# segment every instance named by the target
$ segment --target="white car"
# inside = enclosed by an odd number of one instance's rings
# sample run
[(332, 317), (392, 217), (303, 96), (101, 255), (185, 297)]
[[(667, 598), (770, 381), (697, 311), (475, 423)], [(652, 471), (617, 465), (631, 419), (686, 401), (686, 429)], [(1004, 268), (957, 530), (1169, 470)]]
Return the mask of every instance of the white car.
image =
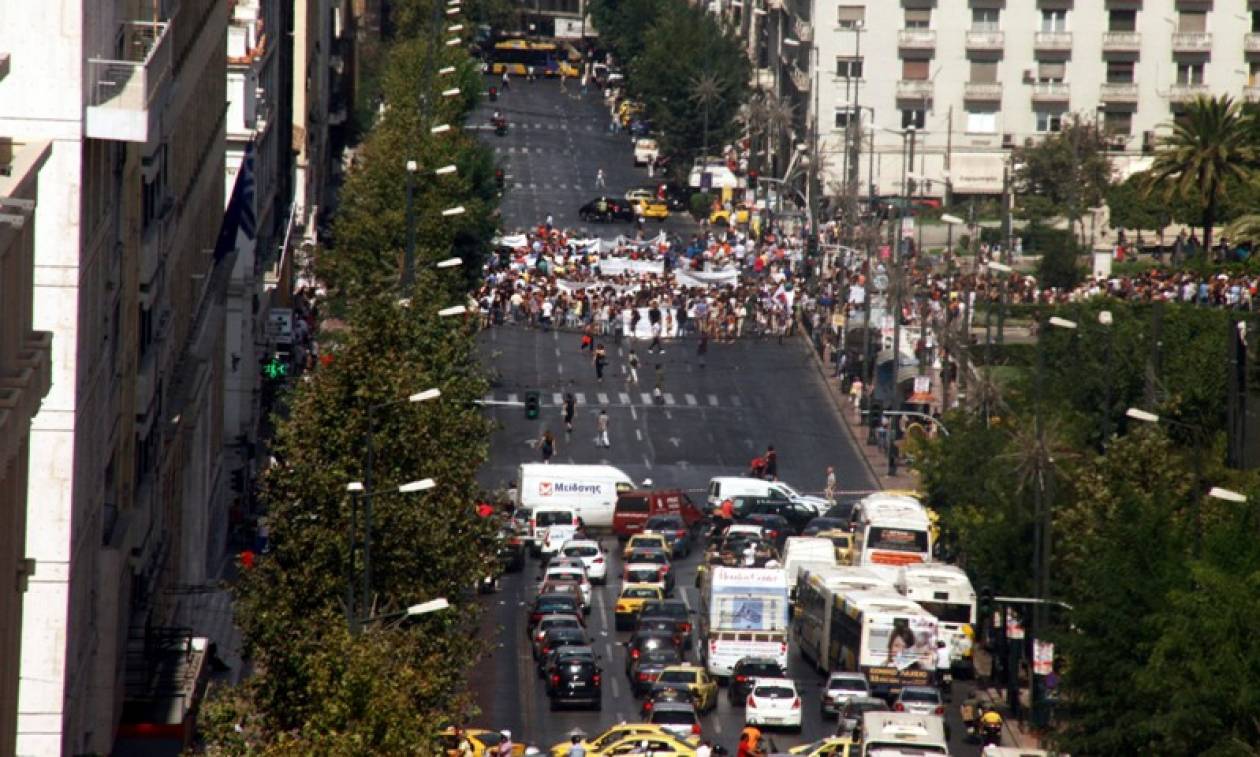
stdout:
[(726, 529), (723, 535), (726, 538), (739, 534), (746, 534), (759, 539), (763, 537), (764, 531), (762, 526), (750, 524), (733, 524)]
[(564, 543), (573, 539), (576, 534), (576, 527), (571, 525), (554, 525), (546, 528), (540, 547), (540, 556), (545, 560), (559, 552)]
[(548, 567), (540, 578), (540, 585), (549, 581), (574, 581), (579, 583), (582, 604), (584, 608), (589, 609), (591, 605), (593, 592), (591, 584), (583, 568), (576, 565), (563, 564)]
[(800, 731), (802, 724), (802, 701), (793, 680), (785, 678), (757, 678), (747, 698), (745, 717), (747, 725), (788, 727)]
[(580, 560), (585, 568), (587, 576), (591, 583), (602, 585), (606, 583), (607, 577), (607, 560), (601, 545), (598, 541), (586, 539), (574, 539), (565, 543), (561, 549), (561, 554), (567, 558), (572, 558)]
[(643, 166), (655, 160), (659, 154), (659, 149), (657, 141), (651, 138), (641, 138), (636, 141), (634, 148), (634, 166)]

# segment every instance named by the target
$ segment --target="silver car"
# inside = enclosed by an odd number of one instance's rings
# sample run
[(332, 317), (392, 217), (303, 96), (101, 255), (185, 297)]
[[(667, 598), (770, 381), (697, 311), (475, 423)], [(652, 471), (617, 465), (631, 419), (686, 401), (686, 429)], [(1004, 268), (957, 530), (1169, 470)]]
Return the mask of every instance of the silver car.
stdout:
[(944, 705), (941, 699), (939, 691), (934, 687), (920, 686), (904, 686), (895, 701), (893, 707), (894, 711), (905, 712), (920, 715), (944, 716)]
[(659, 726), (664, 730), (682, 739), (688, 739), (701, 736), (701, 729), (698, 717), (692, 704), (681, 702), (658, 702), (652, 707), (648, 722)]
[(832, 672), (829, 677), (822, 693), (821, 704), (821, 713), (824, 717), (831, 716), (838, 716), (844, 705), (852, 698), (856, 696), (869, 696), (870, 691), (869, 684), (864, 674), (857, 672)]

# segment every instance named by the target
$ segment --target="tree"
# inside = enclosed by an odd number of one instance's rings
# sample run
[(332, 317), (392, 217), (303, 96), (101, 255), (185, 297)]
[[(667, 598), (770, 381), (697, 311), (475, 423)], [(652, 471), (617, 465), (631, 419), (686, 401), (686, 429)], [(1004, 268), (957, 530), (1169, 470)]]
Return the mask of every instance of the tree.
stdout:
[(1122, 182), (1114, 184), (1108, 188), (1105, 199), (1110, 213), (1110, 225), (1114, 228), (1137, 230), (1139, 237), (1143, 230), (1153, 230), (1162, 238), (1164, 229), (1172, 223), (1173, 219), (1171, 210), (1168, 203), (1153, 196), (1145, 190), (1146, 177), (1142, 174), (1134, 174)]
[(1093, 123), (1074, 115), (1064, 120), (1060, 131), (1029, 147), (1017, 148), (1012, 156), (1016, 166), (1013, 181), (1020, 215), (1025, 218), (1044, 220), (1057, 217), (1065, 218), (1075, 233), (1084, 233), (1080, 225), (1089, 208), (1100, 206), (1111, 183), (1112, 167), (1105, 150), (1105, 139)]
[(1204, 248), (1210, 251), (1213, 227), (1218, 219), (1218, 211), (1232, 182), (1249, 185), (1257, 150), (1251, 139), (1251, 117), (1243, 113), (1239, 103), (1226, 94), (1218, 97), (1199, 97), (1187, 105), (1185, 112), (1171, 123), (1171, 132), (1161, 139), (1148, 175), (1148, 191), (1159, 191), (1166, 201), (1176, 197), (1201, 204)]
[(1073, 289), (1083, 279), (1083, 273), (1078, 261), (1083, 249), (1073, 234), (1065, 230), (1050, 228), (1038, 223), (1033, 223), (1028, 230), (1026, 248), (1040, 254), (1037, 272), (1037, 279), (1043, 287), (1053, 287), (1065, 290)]
[(593, 24), (599, 29), (603, 41), (623, 65), (636, 59), (644, 50), (651, 23), (666, 5), (666, 0), (593, 0), (589, 6)]

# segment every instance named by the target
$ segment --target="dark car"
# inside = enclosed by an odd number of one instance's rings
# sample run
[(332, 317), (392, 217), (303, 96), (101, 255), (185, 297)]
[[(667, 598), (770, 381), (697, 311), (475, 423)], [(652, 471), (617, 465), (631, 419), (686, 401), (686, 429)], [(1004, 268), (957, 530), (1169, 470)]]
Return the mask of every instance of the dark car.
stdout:
[(808, 522), (801, 532), (801, 536), (815, 536), (824, 531), (837, 530), (842, 530), (847, 531), (850, 526), (849, 520), (824, 516), (815, 518)]
[(688, 556), (691, 552), (693, 543), (691, 530), (686, 523), (681, 515), (657, 515), (649, 517), (643, 527), (643, 533), (656, 533), (665, 536), (670, 543), (675, 558)]
[(600, 196), (581, 206), (578, 212), (580, 219), (586, 222), (614, 222), (618, 221), (631, 222), (635, 221), (635, 212), (630, 203), (623, 199), (606, 196)]
[(693, 706), (698, 706), (698, 697), (686, 686), (673, 683), (661, 683), (657, 682), (652, 684), (646, 693), (644, 700), (641, 706), (641, 718), (646, 721), (657, 703), (667, 702), (689, 704)]
[(499, 530), (497, 537), (497, 554), (501, 565), (504, 572), (515, 572), (523, 569), (525, 562), (525, 548), (524, 541), (513, 527), (508, 526)]
[(753, 686), (754, 680), (758, 678), (789, 678), (787, 671), (773, 658), (765, 658), (747, 657), (739, 660), (733, 668), (728, 687), (728, 699), (733, 706), (740, 706), (744, 704)]
[(856, 503), (851, 502), (841, 502), (832, 506), (824, 513), (823, 517), (841, 520), (843, 524), (840, 528), (847, 531), (853, 527), (853, 519)]
[(681, 646), (681, 639), (677, 634), (668, 632), (646, 632), (641, 634), (635, 634), (625, 643), (626, 649), (626, 671), (629, 675), (633, 666), (639, 658), (655, 650), (667, 648), (679, 650)]
[(663, 197), (671, 212), (690, 210), (690, 199), (694, 190), (673, 182), (645, 185), (640, 188), (651, 192), (660, 199), (662, 195), (662, 187), (664, 188)]
[(891, 711), (888, 702), (881, 698), (870, 696), (854, 696), (847, 701), (840, 711), (837, 717), (838, 722), (836, 733), (840, 735), (852, 734), (855, 728), (861, 727), (866, 712), (884, 712)]
[(743, 518), (741, 522), (762, 526), (764, 539), (772, 543), (781, 552), (785, 540), (793, 533), (793, 529), (787, 520), (781, 515), (762, 513), (754, 513)]
[(675, 623), (675, 632), (682, 635), (683, 641), (683, 650), (690, 649), (692, 626), (691, 613), (684, 601), (677, 599), (667, 599), (665, 600), (650, 600), (645, 602), (638, 616), (640, 620), (654, 620), (667, 617)]
[(530, 630), (544, 615), (553, 614), (564, 614), (577, 616), (581, 620), (583, 616), (579, 597), (572, 594), (558, 594), (544, 593), (537, 596), (531, 609), (529, 621)]
[(592, 647), (580, 645), (566, 645), (552, 649), (545, 659), (543, 666), (543, 675), (549, 696), (551, 676), (557, 671), (557, 666), (563, 662), (575, 659), (597, 663), (599, 659)]
[(580, 646), (589, 644), (590, 640), (587, 636), (585, 630), (569, 627), (556, 627), (548, 630), (539, 646), (538, 667), (539, 675), (543, 674), (548, 656), (554, 650), (563, 646)]
[(646, 651), (633, 661), (628, 672), (633, 696), (638, 697), (644, 696), (653, 684), (664, 668), (682, 663), (682, 656), (679, 650), (671, 645)]
[(550, 709), (555, 710), (563, 706), (583, 705), (595, 710), (602, 710), (602, 671), (595, 661), (578, 657), (572, 657), (558, 661), (547, 682), (547, 688), (550, 699)]
[(737, 518), (741, 521), (754, 514), (764, 514), (779, 515), (785, 518), (792, 528), (793, 534), (797, 534), (812, 520), (819, 515), (809, 504), (769, 498), (737, 497), (732, 500)]

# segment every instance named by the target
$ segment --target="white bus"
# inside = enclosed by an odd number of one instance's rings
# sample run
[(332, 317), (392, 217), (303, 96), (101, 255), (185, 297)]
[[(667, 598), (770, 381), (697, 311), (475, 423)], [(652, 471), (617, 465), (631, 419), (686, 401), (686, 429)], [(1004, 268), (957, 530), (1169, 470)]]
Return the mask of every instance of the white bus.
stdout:
[(868, 712), (863, 715), (861, 757), (925, 757), (948, 756), (950, 752), (945, 732), (944, 719), (938, 716), (895, 712)]
[(699, 622), (701, 641), (699, 653), (708, 671), (719, 678), (726, 679), (738, 661), (745, 657), (764, 657), (774, 659), (786, 668), (788, 645), (788, 589), (783, 569), (717, 567), (704, 573), (701, 586)]
[(937, 619), (915, 603), (890, 588), (845, 592), (831, 612), (828, 646), (837, 659), (834, 668), (865, 673), (874, 696), (892, 698), (906, 685), (930, 685), (934, 682), (937, 630)]
[(904, 495), (873, 494), (861, 499), (855, 509), (854, 550), (855, 564), (894, 573), (898, 567), (909, 564), (931, 562), (932, 554), (931, 523), (926, 511), (916, 498)]
[(846, 592), (893, 588), (884, 577), (865, 569), (848, 566), (826, 566), (821, 564), (805, 563), (801, 568), (797, 583), (793, 633), (802, 657), (816, 666), (821, 672), (828, 673), (835, 669), (839, 654), (838, 648), (831, 643), (831, 625), (834, 612), (842, 611), (843, 597)]
[(938, 635), (950, 645), (952, 666), (956, 672), (968, 675), (974, 671), (972, 652), (977, 610), (976, 593), (965, 571), (956, 566), (940, 563), (906, 565), (900, 569), (895, 585), (899, 592), (917, 603), (938, 619)]

